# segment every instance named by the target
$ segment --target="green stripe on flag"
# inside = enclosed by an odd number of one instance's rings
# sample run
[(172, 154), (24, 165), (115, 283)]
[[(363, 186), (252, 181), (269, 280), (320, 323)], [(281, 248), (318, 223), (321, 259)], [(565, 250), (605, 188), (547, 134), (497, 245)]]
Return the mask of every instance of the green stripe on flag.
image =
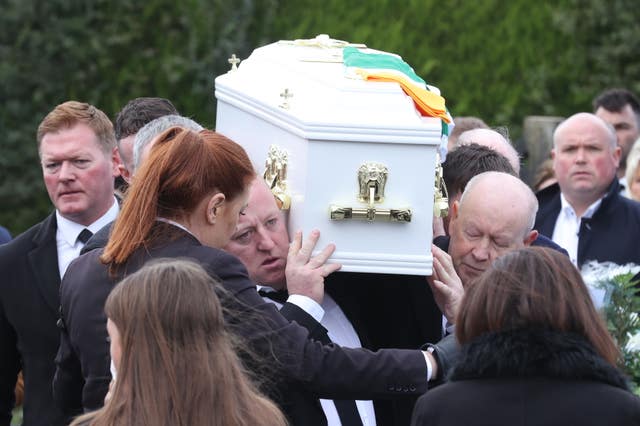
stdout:
[(378, 53), (365, 53), (353, 47), (345, 47), (343, 50), (343, 61), (345, 66), (366, 69), (386, 69), (399, 71), (404, 74), (412, 80), (422, 84), (427, 84), (424, 80), (416, 74), (412, 68), (404, 61), (400, 58), (394, 55)]

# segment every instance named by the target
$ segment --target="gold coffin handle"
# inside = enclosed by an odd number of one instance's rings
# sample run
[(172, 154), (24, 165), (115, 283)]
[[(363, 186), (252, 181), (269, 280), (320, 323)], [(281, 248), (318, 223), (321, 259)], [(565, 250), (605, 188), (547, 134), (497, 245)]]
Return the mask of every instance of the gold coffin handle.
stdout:
[(330, 205), (330, 220), (365, 220), (371, 222), (375, 221), (396, 222), (401, 222), (406, 223), (411, 222), (412, 213), (410, 208), (396, 209), (390, 209), (376, 208), (375, 204), (383, 202), (385, 193), (385, 186), (389, 175), (388, 169), (384, 164), (371, 161), (367, 161), (360, 165), (357, 174), (357, 179), (359, 187), (358, 202), (367, 203), (367, 207), (343, 207), (334, 205)]
[(265, 170), (263, 176), (264, 180), (270, 188), (276, 200), (279, 210), (289, 210), (291, 203), (291, 197), (287, 185), (286, 176), (287, 178), (288, 152), (276, 145), (270, 145), (265, 164)]
[(334, 205), (330, 205), (330, 216), (331, 220), (364, 220), (369, 221), (402, 222), (406, 223), (411, 222), (412, 216), (412, 212), (410, 208), (400, 209), (380, 209), (371, 207), (367, 208), (363, 207), (362, 208), (342, 207)]

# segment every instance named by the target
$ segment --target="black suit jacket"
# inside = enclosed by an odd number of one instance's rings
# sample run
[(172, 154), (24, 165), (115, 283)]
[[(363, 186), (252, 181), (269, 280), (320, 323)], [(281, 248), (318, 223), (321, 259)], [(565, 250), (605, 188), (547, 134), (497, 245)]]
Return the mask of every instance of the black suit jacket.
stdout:
[[(151, 258), (182, 257), (193, 259), (202, 264), (212, 276), (218, 276), (231, 297), (223, 297), (224, 304), (239, 313), (226, 317), (232, 329), (246, 340), (252, 349), (266, 359), (277, 387), (270, 395), (281, 403), (293, 424), (312, 424), (303, 410), (291, 410), (284, 403), (288, 397), (303, 396), (309, 407), (318, 407), (314, 399), (370, 399), (423, 393), (426, 389), (426, 365), (421, 351), (382, 350), (375, 353), (362, 349), (347, 349), (310, 340), (306, 329), (285, 319), (272, 304), (263, 301), (240, 261), (233, 256), (220, 250), (202, 246), (195, 238), (167, 224), (158, 223), (160, 235), (179, 234), (178, 238), (134, 253), (127, 262), (123, 273), (128, 274), (138, 269)], [(109, 383), (109, 350), (103, 308), (104, 302), (114, 283), (103, 264), (98, 261), (101, 250), (95, 250), (78, 258), (69, 266), (61, 287), (62, 313), (66, 327), (62, 334), (53, 389), (57, 399), (71, 414), (81, 400), (85, 409), (94, 409), (101, 405)]]
[(109, 238), (114, 223), (113, 221), (104, 226), (93, 235), (82, 248), (80, 253), (81, 255), (98, 248), (103, 248), (107, 245)]
[[(372, 350), (387, 348), (416, 349), (428, 342), (438, 342), (442, 336), (442, 314), (437, 306), (425, 277), (408, 275), (337, 272), (325, 278), (325, 290), (341, 308), (358, 334), (363, 347)], [(416, 395), (407, 395), (406, 398), (382, 399), (374, 400), (377, 424), (383, 426), (409, 424), (416, 399)], [(308, 328), (312, 336), (323, 331), (323, 327), (317, 323), (302, 310), (287, 302), (280, 311), (289, 321), (295, 321)]]
[(60, 284), (56, 237), (57, 224), (54, 213), (8, 243), (0, 246), (0, 332), (0, 426), (9, 425), (14, 401), (14, 389), (18, 372), (22, 367), (24, 376), (25, 394), (23, 413), (25, 426), (63, 424), (61, 413), (53, 402), (51, 384), (55, 368), (54, 361), (59, 341), (59, 331), (55, 324), (58, 318)]
[[(591, 218), (582, 218), (580, 226), (577, 255), (578, 267), (581, 268), (585, 262), (592, 260), (600, 262), (613, 262), (622, 265), (628, 263), (640, 263), (640, 250), (638, 246), (638, 239), (640, 235), (640, 203), (626, 198), (619, 194), (620, 187), (616, 177), (611, 183), (599, 207)], [(561, 209), (560, 188), (557, 183), (539, 191), (536, 195), (540, 205), (536, 218), (535, 226), (542, 234), (553, 235), (556, 222)]]

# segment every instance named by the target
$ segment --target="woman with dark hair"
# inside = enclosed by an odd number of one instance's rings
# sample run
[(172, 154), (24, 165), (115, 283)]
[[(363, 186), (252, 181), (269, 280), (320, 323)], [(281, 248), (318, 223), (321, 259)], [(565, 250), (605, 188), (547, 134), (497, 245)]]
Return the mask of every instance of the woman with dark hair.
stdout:
[[(249, 185), (255, 176), (250, 160), (240, 146), (220, 134), (206, 130), (195, 132), (173, 127), (163, 133), (136, 174), (104, 251), (94, 250), (76, 260), (67, 272), (61, 285), (61, 339), (54, 382), (54, 396), (68, 415), (101, 407), (110, 381), (104, 302), (117, 281), (141, 268), (150, 258), (185, 257), (200, 263), (211, 276), (219, 278), (227, 292), (219, 296), (226, 311), (225, 319), (232, 332), (245, 339), (254, 358), (242, 357), (256, 378), (266, 375), (276, 389), (267, 389), (294, 424), (317, 425), (327, 423), (317, 402), (318, 398), (372, 399), (379, 397), (416, 395), (426, 390), (427, 372), (426, 355), (437, 366), (431, 354), (416, 350), (382, 350), (374, 353), (361, 349), (348, 349), (322, 344), (312, 338), (323, 329), (311, 316), (307, 328), (286, 320), (271, 303), (265, 302), (258, 294), (244, 267), (237, 258), (221, 250), (235, 231), (238, 218), (247, 203)], [(318, 283), (338, 266), (324, 263), (333, 250), (331, 246), (314, 257), (310, 257), (319, 233), (313, 231), (303, 245), (301, 234), (297, 233), (291, 246), (287, 269), (294, 271), (292, 282)], [(292, 304), (289, 309), (301, 309)], [(254, 359), (265, 360), (257, 364)]]
[(461, 425), (640, 425), (640, 400), (629, 391), (625, 377), (616, 367), (619, 352), (602, 319), (597, 312), (579, 272), (566, 257), (551, 249), (530, 246), (502, 256), (466, 290), (456, 321), (456, 335), (463, 347), (461, 358), (451, 373), (448, 382), (420, 398), (414, 410), (412, 425), (456, 426)]
[(72, 425), (99, 425), (246, 426), (285, 426), (284, 416), (272, 402), (260, 395), (245, 374), (225, 328), (222, 307), (212, 288), (220, 288), (220, 283), (211, 278), (199, 264), (184, 260), (158, 259), (123, 280), (110, 294), (105, 304), (111, 356), (118, 373), (109, 401), (102, 409), (77, 419)]

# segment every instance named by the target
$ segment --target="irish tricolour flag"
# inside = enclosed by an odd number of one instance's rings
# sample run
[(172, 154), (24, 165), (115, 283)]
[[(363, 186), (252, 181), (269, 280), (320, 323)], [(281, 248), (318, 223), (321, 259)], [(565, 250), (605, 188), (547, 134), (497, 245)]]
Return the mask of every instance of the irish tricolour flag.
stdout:
[(445, 106), (445, 99), (440, 95), (440, 91), (434, 86), (427, 85), (425, 81), (417, 75), (411, 67), (398, 56), (385, 53), (365, 53), (353, 47), (344, 47), (343, 52), (343, 60), (347, 76), (353, 78), (359, 78), (372, 81), (391, 81), (399, 83), (405, 93), (413, 99), (419, 112), (425, 116), (441, 118), (447, 124), (453, 122)]

